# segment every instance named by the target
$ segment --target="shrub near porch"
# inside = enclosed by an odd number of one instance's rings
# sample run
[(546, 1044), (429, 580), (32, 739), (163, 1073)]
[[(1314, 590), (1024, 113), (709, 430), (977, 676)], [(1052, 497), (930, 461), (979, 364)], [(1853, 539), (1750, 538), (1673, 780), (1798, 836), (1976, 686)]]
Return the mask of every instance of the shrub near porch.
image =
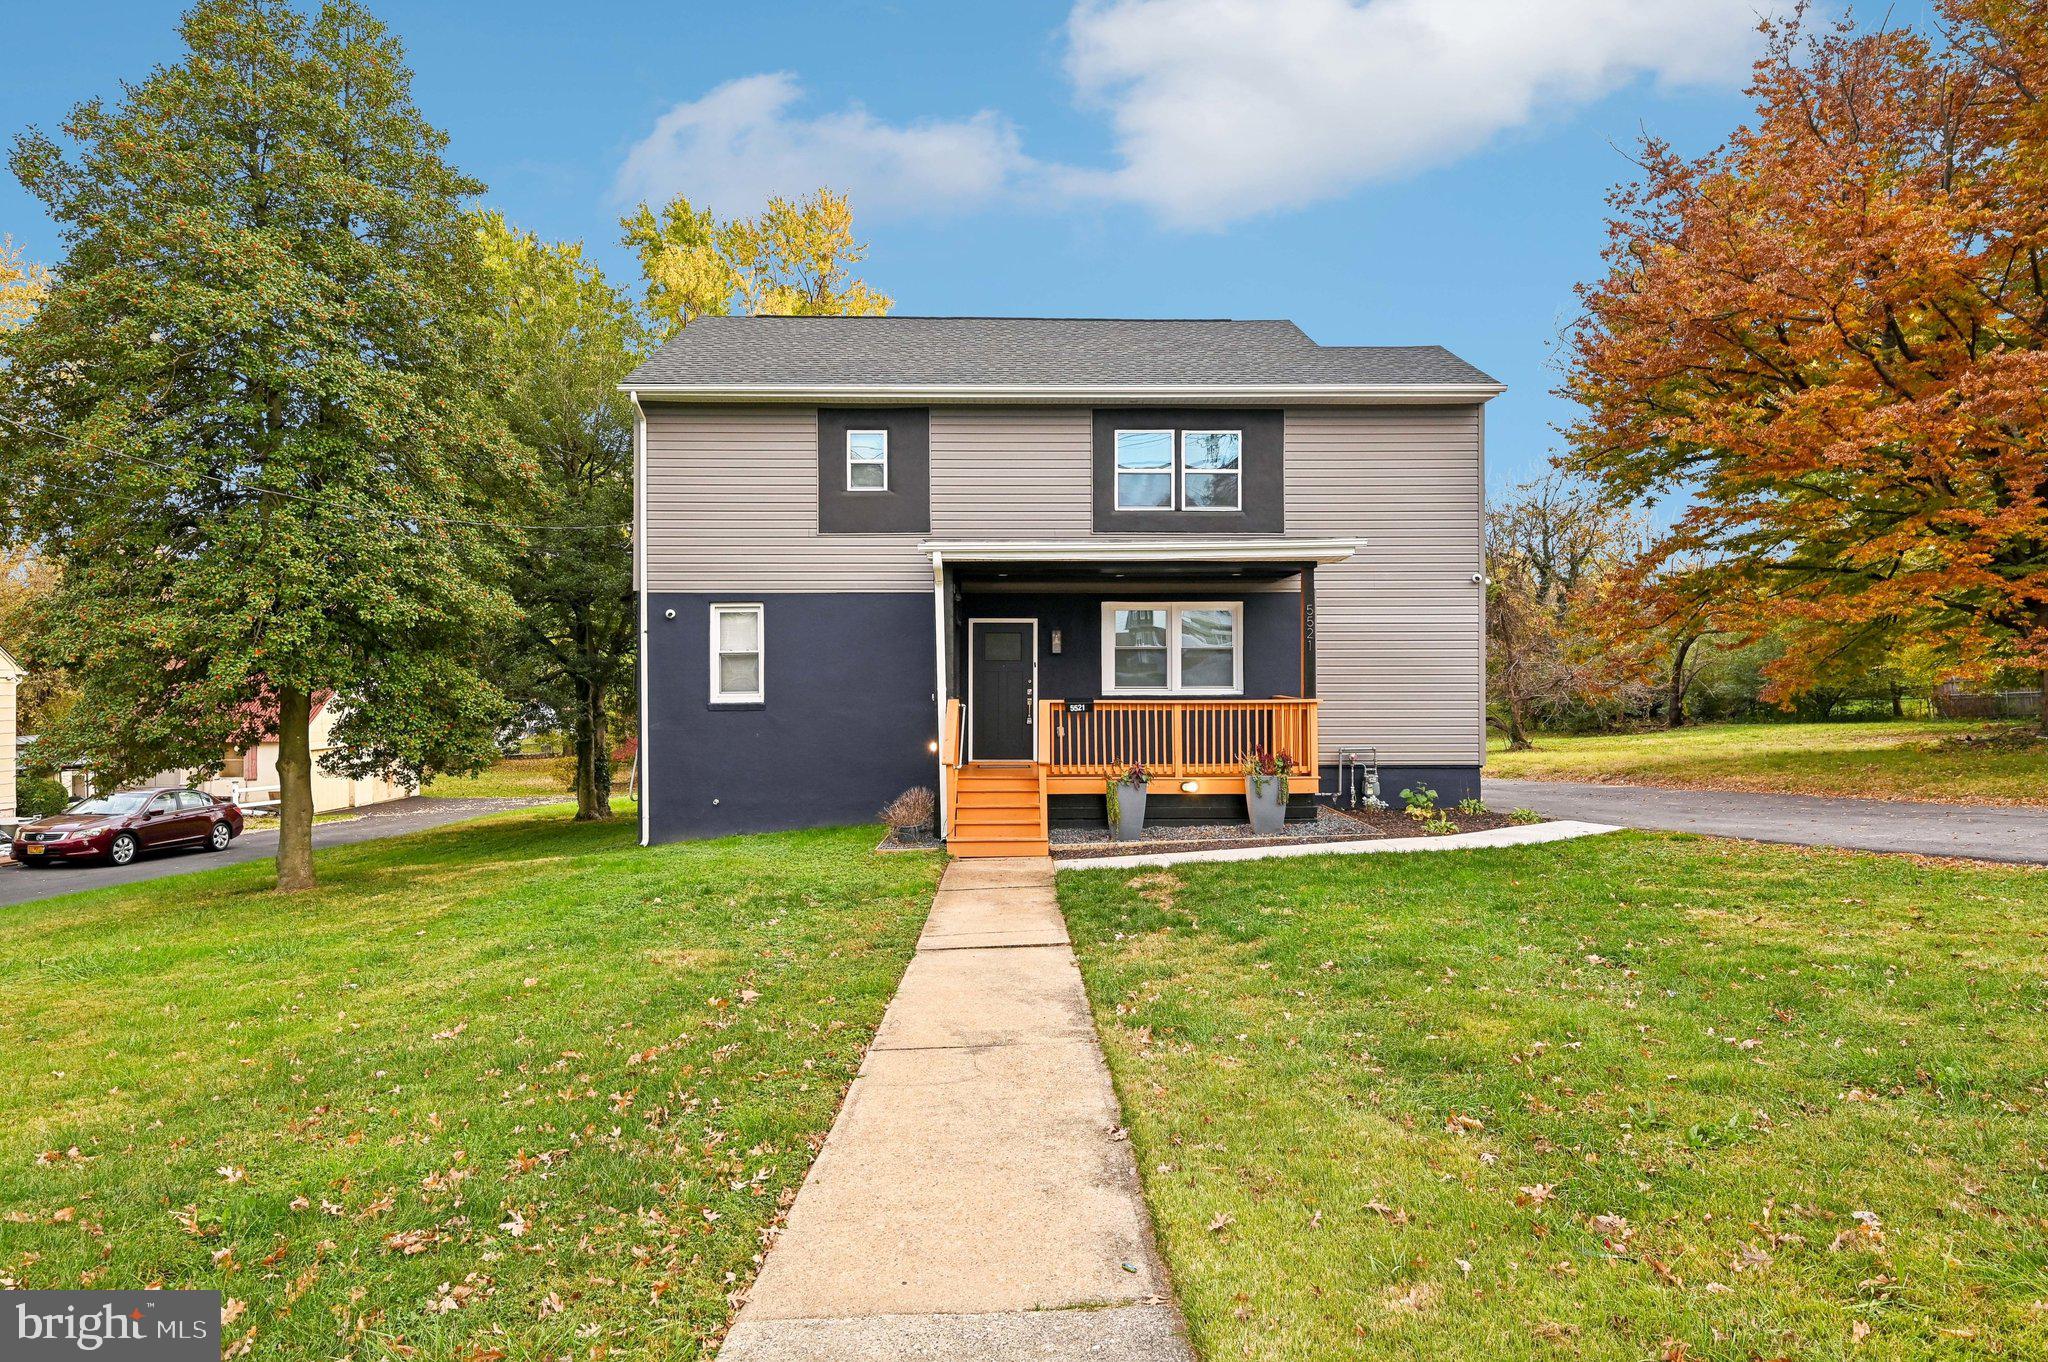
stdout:
[(267, 891), (267, 866), (236, 867), (15, 907), (0, 918), (0, 1079), (9, 1095), (0, 1140), (0, 1287), (188, 1287), (220, 1289), (233, 1315), (224, 1342), (255, 1357), (697, 1358), (725, 1327), (731, 1295), (750, 1281), (763, 1230), (801, 1181), (909, 956), (939, 874), (935, 855), (872, 856), (873, 827), (638, 849), (631, 824), (577, 825), (555, 809), (319, 853), (321, 889), (284, 900)]
[(1165, 1250), (1199, 1347), (1207, 1359), (1380, 1357), (1593, 1359), (1930, 1358), (2048, 1355), (2048, 928), (2048, 874), (1622, 833), (1544, 847), (1466, 853), (1314, 858), (1155, 872), (1064, 872), (1059, 886)]

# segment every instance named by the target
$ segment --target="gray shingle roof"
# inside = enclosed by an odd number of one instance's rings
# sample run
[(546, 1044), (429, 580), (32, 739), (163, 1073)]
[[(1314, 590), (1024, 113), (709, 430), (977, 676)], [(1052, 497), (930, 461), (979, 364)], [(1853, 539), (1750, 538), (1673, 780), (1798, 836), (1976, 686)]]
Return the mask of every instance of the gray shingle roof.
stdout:
[(1031, 318), (893, 316), (889, 317), (708, 317), (693, 322), (628, 377), (628, 386), (1053, 385), (1065, 386), (1290, 385), (1466, 385), (1495, 381), (1440, 346), (1319, 346), (1291, 322), (1282, 320)]

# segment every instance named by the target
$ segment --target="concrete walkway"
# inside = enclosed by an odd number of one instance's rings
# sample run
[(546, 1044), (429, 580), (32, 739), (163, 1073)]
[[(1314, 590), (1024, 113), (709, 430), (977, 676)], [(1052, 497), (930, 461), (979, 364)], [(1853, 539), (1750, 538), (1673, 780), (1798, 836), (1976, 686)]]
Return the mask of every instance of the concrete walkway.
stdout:
[(1555, 818), (1584, 819), (1634, 828), (1701, 833), (1772, 842), (2020, 863), (2048, 863), (2048, 809), (1600, 784), (1487, 778), (1484, 783), (1485, 798), (1495, 808), (1529, 807)]
[(1045, 858), (955, 860), (946, 871), (915, 955), (847, 1099), (719, 1356), (721, 1362), (851, 1362), (1100, 1358), (1145, 1362), (1193, 1362), (1157, 1253), (1134, 1166)]

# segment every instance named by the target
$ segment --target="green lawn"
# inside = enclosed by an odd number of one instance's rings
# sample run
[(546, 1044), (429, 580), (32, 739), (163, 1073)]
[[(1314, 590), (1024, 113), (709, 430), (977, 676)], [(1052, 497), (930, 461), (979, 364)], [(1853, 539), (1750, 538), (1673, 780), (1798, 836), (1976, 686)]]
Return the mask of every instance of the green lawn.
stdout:
[(2032, 726), (1961, 721), (1711, 724), (1670, 731), (1607, 735), (1539, 734), (1534, 751), (1510, 753), (1497, 738), (1487, 759), (1489, 776), (1635, 783), (1883, 798), (2048, 804), (2048, 742), (2032, 737)]
[[(446, 776), (437, 778), (420, 793), (435, 797), (505, 798), (549, 798), (567, 801), (571, 799), (570, 784), (573, 774), (573, 759), (564, 757), (520, 757), (502, 759), (474, 776)], [(616, 796), (623, 796), (626, 771), (617, 772)]]
[(696, 1358), (725, 1327), (731, 1294), (749, 1282), (764, 1229), (794, 1194), (908, 958), (940, 869), (936, 856), (872, 856), (873, 828), (637, 849), (630, 824), (575, 826), (557, 808), (318, 854), (322, 890), (286, 900), (266, 891), (268, 865), (241, 866), (0, 910), (0, 1081), (9, 1093), (0, 1139), (0, 1287), (218, 1287), (232, 1304), (227, 1344), (250, 1337), (252, 1357)]
[(1548, 846), (1450, 854), (1352, 856), (1060, 875), (1060, 889), (1159, 1231), (1199, 1349), (1207, 1359), (1878, 1359), (2048, 1356), (2048, 874), (1630, 833)]

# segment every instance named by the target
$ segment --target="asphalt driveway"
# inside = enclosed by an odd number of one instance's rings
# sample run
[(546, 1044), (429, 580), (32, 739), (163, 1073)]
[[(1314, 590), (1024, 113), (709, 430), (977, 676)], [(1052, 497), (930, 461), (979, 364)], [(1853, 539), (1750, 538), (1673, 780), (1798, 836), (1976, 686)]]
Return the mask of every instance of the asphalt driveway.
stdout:
[[(197, 848), (173, 850), (143, 856), (125, 868), (93, 863), (56, 865), (46, 869), (27, 870), (8, 863), (0, 866), (0, 908), (108, 885), (127, 884), (274, 857), (278, 835), (275, 828), (248, 832), (220, 854)], [(314, 824), (313, 839), (316, 849), (350, 844), (421, 831), (491, 813), (556, 801), (509, 798), (441, 798), (421, 796), (367, 807), (353, 819)]]
[(1632, 828), (1712, 834), (1760, 841), (2048, 865), (2048, 809), (1686, 789), (1487, 778), (1483, 781), (1486, 800), (1496, 808), (1528, 807), (1550, 816), (1608, 823)]

